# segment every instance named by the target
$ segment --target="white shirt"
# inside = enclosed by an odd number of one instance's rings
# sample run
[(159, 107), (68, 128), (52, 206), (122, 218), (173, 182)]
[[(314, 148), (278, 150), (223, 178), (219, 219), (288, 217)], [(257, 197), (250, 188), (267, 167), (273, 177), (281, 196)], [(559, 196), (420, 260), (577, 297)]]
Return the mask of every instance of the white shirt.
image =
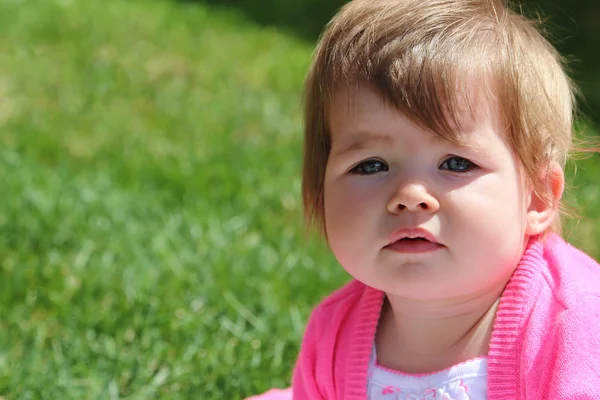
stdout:
[(375, 345), (373, 351), (369, 365), (368, 374), (368, 400), (487, 400), (487, 358), (481, 357), (464, 362), (445, 370), (429, 374), (408, 374), (385, 368), (377, 364)]

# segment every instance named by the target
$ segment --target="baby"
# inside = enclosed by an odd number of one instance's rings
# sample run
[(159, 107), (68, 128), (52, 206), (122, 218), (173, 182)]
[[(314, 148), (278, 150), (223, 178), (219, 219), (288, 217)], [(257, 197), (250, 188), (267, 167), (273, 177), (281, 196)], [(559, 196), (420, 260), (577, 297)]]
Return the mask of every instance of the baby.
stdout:
[(532, 399), (600, 399), (600, 265), (560, 238), (560, 202), (564, 186), (564, 165), (572, 144), (574, 89), (563, 68), (559, 54), (539, 32), (534, 23), (509, 9), (501, 0), (355, 0), (347, 4), (331, 21), (321, 38), (306, 82), (306, 98), (303, 197), (308, 223), (318, 225), (339, 263), (355, 279), (320, 303), (310, 317), (293, 376), (292, 390), (268, 393), (259, 398), (328, 399)]

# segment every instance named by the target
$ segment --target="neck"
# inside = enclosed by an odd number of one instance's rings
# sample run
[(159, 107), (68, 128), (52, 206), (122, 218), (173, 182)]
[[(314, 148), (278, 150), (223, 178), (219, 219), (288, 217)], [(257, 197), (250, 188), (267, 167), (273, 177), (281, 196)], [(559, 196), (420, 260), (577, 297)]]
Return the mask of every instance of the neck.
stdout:
[(495, 314), (501, 291), (487, 293), (468, 299), (458, 299), (443, 302), (439, 301), (432, 302), (411, 300), (391, 295), (387, 295), (377, 335), (378, 360), (380, 365), (410, 373), (425, 373), (440, 370), (473, 358), (487, 355)]

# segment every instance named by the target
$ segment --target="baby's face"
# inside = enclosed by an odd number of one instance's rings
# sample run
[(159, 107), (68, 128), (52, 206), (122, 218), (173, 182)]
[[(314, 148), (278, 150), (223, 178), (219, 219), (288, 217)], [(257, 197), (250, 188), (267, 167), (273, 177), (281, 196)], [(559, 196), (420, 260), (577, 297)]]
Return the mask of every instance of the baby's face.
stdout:
[(394, 295), (415, 299), (453, 299), (501, 290), (519, 261), (526, 244), (527, 213), (530, 191), (523, 182), (516, 157), (499, 133), (503, 129), (496, 110), (485, 101), (476, 102), (475, 121), (465, 112), (463, 123), (464, 133), (468, 139), (469, 147), (458, 146), (413, 124), (396, 109), (385, 104), (380, 96), (368, 86), (363, 85), (352, 93), (342, 89), (333, 100), (330, 122), (332, 145), (325, 176), (324, 195), (326, 229), (328, 241), (339, 262), (352, 276), (366, 284)]

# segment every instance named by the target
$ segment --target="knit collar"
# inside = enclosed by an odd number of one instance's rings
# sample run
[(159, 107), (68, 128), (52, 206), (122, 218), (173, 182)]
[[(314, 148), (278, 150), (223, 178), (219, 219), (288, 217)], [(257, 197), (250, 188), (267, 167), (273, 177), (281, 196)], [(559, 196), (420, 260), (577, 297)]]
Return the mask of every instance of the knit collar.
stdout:
[(539, 273), (546, 261), (543, 256), (544, 252), (543, 240), (539, 238), (532, 238), (519, 264), (515, 270), (502, 295), (495, 319), (488, 355), (488, 394), (490, 399), (499, 400), (514, 400), (519, 390), (520, 364), (519, 359), (522, 343), (519, 338), (524, 326), (524, 322), (531, 310), (527, 306), (528, 298), (536, 295), (535, 286), (538, 281)]

